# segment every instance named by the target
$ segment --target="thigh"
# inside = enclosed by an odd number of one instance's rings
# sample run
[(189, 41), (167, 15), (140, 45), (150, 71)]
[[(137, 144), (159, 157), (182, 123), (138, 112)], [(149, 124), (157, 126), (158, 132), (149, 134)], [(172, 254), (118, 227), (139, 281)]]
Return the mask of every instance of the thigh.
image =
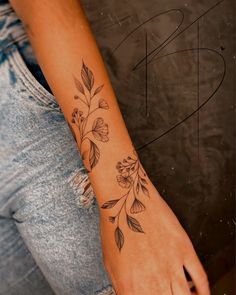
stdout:
[(12, 46), (8, 51), (7, 61), (2, 69), (5, 79), (1, 82), (7, 91), (2, 95), (1, 107), (4, 114), (2, 119), (4, 127), (4, 139), (3, 143), (6, 155), (1, 168), (5, 182), (11, 182), (11, 186), (6, 185), (3, 190), (2, 207), (0, 204), (0, 214), (5, 216), (9, 215), (17, 219), (17, 227), (25, 243), (50, 285), (57, 294), (89, 295), (98, 294), (114, 294), (109, 277), (104, 267), (99, 230), (99, 210), (93, 190), (76, 144), (66, 121), (53, 95), (40, 85), (27, 68), (16, 47)]
[(21, 237), (13, 220), (0, 218), (0, 295), (39, 295), (43, 294), (48, 295), (53, 295), (54, 293), (42, 274), (39, 268), (36, 264), (32, 256), (28, 250)]

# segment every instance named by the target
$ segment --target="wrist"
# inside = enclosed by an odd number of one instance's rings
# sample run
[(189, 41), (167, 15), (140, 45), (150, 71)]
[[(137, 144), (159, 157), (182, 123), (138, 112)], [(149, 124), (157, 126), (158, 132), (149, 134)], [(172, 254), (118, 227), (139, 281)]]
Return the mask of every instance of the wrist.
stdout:
[(124, 158), (120, 157), (118, 161), (116, 161), (111, 172), (108, 178), (103, 180), (104, 186), (96, 186), (95, 191), (97, 197), (100, 210), (102, 215), (109, 215), (109, 209), (119, 208), (120, 206), (124, 206), (130, 210), (131, 214), (135, 214), (144, 211), (145, 207), (144, 202), (148, 201), (151, 197), (155, 188), (147, 174), (145, 170), (138, 157), (137, 153), (133, 148), (132, 153), (128, 153)]

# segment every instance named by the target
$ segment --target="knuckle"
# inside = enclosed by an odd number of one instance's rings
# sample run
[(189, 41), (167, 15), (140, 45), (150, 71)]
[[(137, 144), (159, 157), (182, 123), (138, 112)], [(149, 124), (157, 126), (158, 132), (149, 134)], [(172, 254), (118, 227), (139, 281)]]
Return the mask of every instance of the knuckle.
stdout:
[(201, 275), (199, 280), (202, 285), (209, 285), (209, 282), (208, 277), (205, 271), (203, 271), (203, 273)]
[(195, 252), (195, 249), (191, 240), (187, 237), (186, 240), (186, 249), (192, 252)]
[(164, 295), (168, 293), (169, 287), (169, 281), (168, 283), (165, 279), (164, 281), (159, 281), (157, 282), (157, 286), (159, 294), (163, 294)]

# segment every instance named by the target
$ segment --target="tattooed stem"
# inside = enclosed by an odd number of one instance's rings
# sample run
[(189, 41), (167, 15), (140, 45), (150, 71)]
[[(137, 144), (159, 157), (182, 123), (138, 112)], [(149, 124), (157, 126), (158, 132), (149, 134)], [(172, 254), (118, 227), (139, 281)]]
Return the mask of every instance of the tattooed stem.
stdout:
[[(87, 131), (87, 132), (83, 134), (82, 140), (84, 140), (86, 135), (92, 132), (92, 130), (91, 130)], [(87, 136), (87, 138), (88, 138), (88, 137)]]
[[(88, 106), (87, 101), (88, 100), (85, 101), (80, 97), (76, 95), (75, 94), (74, 99), (78, 99), (82, 102), (87, 106)], [(86, 97), (85, 96), (85, 98), (86, 98)]]
[[(79, 130), (81, 135), (82, 132), (81, 131), (81, 125), (77, 118), (74, 120), (74, 122)], [(82, 140), (80, 135), (80, 140), (79, 147), (81, 147), (81, 142)]]
[[(83, 111), (76, 108), (73, 110), (71, 122), (75, 124), (79, 132), (80, 136), (80, 141), (78, 145), (81, 151), (82, 144), (85, 139), (89, 139), (89, 151), (86, 153), (84, 150), (82, 154), (88, 156), (88, 163), (89, 167), (86, 167), (89, 173), (97, 164), (100, 157), (100, 152), (99, 148), (93, 139), (102, 142), (106, 142), (109, 140), (108, 135), (109, 131), (107, 122), (106, 124), (102, 117), (97, 117), (94, 121), (92, 126), (92, 130), (86, 131), (88, 120), (91, 114), (100, 109), (108, 110), (109, 106), (105, 99), (100, 98), (98, 102), (98, 107), (92, 110), (91, 109), (91, 105), (92, 99), (97, 97), (102, 90), (104, 85), (103, 84), (94, 89), (94, 76), (92, 71), (88, 68), (86, 64), (82, 60), (81, 76), (81, 80), (74, 76), (74, 82), (77, 89), (80, 95), (74, 95), (74, 99), (77, 99), (84, 103), (87, 109), (86, 111), (87, 115), (85, 116), (83, 115)], [(92, 132), (94, 139), (90, 138), (85, 135)], [(72, 127), (69, 125), (72, 131), (75, 141), (77, 138)], [(84, 99), (80, 98), (81, 94)]]
[(94, 112), (100, 108), (98, 107), (96, 108), (90, 112), (88, 114), (87, 118)]
[(114, 216), (119, 216), (121, 211), (123, 207), (125, 202), (126, 202), (128, 196), (131, 190), (131, 188), (127, 193), (120, 198), (120, 201), (123, 197), (124, 199), (124, 201), (120, 209), (116, 215)]
[(126, 203), (127, 197), (126, 197), (118, 213), (115, 217), (117, 217), (117, 224), (119, 227), (119, 220), (121, 212), (123, 208)]
[(89, 109), (90, 111), (91, 103), (91, 93), (89, 93)]
[[(149, 196), (148, 190), (146, 186), (147, 185), (146, 174), (143, 170), (137, 155), (137, 159), (134, 159), (128, 155), (127, 159), (123, 159), (123, 162), (119, 161), (116, 166), (119, 173), (116, 177), (118, 184), (124, 189), (128, 190), (125, 195), (117, 199), (106, 202), (100, 207), (103, 209), (111, 209), (116, 206), (121, 199), (124, 198), (124, 200), (117, 214), (108, 218), (110, 222), (115, 223), (116, 219), (115, 240), (116, 244), (119, 250), (123, 247), (124, 241), (124, 235), (121, 229), (120, 224), (120, 216), (123, 208), (125, 212), (127, 224), (130, 229), (135, 232), (144, 233), (144, 232), (138, 220), (131, 216), (130, 214), (136, 214), (144, 211), (146, 207), (144, 205), (140, 200), (141, 196)], [(132, 204), (128, 213), (127, 203), (128, 199), (132, 197)], [(136, 157), (137, 154), (133, 151)], [(143, 173), (144, 177), (140, 174)]]
[(84, 133), (88, 119), (89, 116), (94, 112), (100, 108), (96, 108), (93, 110), (91, 112), (89, 108), (89, 111), (85, 120), (83, 131)]
[[(87, 116), (84, 120), (82, 131), (82, 133), (84, 133), (86, 128), (88, 118), (88, 114)], [(81, 136), (84, 137), (84, 135)], [(90, 105), (89, 108), (90, 110)], [(88, 113), (89, 115), (89, 110)]]

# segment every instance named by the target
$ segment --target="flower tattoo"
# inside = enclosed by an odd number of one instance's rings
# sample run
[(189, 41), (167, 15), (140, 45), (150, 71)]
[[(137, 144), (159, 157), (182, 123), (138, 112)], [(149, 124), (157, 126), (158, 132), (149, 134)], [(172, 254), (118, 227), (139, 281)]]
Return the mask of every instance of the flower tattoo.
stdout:
[[(77, 139), (76, 135), (70, 123), (69, 126), (82, 154), (82, 159), (87, 160), (86, 167), (89, 173), (97, 164), (99, 160), (100, 156), (100, 151), (98, 146), (95, 140), (102, 142), (107, 142), (109, 139), (108, 135), (109, 131), (108, 124), (104, 122), (104, 119), (100, 116), (94, 119), (91, 129), (87, 126), (91, 115), (98, 110), (108, 110), (109, 106), (107, 102), (104, 98), (99, 97), (104, 85), (101, 85), (96, 88), (94, 87), (95, 81), (93, 73), (87, 66), (83, 60), (81, 71), (81, 80), (75, 77), (74, 78), (74, 82), (76, 87), (78, 91), (78, 95), (73, 96), (75, 100), (79, 100), (84, 104), (85, 110), (81, 108), (74, 108), (72, 114), (71, 123), (74, 124), (79, 132), (79, 139)], [(82, 145), (86, 147), (82, 149)]]
[[(129, 156), (121, 162), (120, 160), (117, 164), (116, 167), (119, 173), (116, 177), (118, 183), (122, 188), (126, 190), (125, 194), (122, 197), (105, 202), (101, 207), (103, 209), (107, 209), (118, 208), (118, 212), (108, 217), (108, 219), (111, 223), (116, 224), (115, 233), (115, 242), (120, 252), (124, 244), (124, 235), (121, 229), (120, 224), (120, 218), (122, 210), (124, 212), (126, 220), (128, 226), (132, 231), (140, 233), (144, 233), (143, 229), (137, 219), (129, 214), (137, 214), (142, 212), (146, 209), (145, 206), (140, 199), (142, 197), (150, 197), (149, 192), (146, 186), (147, 185), (146, 174), (141, 165), (137, 154), (135, 150), (133, 151), (135, 158)], [(131, 201), (131, 206), (127, 207), (127, 201)]]
[[(80, 107), (75, 107), (71, 115), (71, 120), (68, 124), (81, 152), (83, 161), (86, 167), (88, 174), (96, 166), (100, 158), (100, 151), (97, 142), (104, 143), (109, 141), (109, 129), (108, 125), (100, 115), (92, 119), (91, 115), (100, 110), (105, 111), (109, 110), (109, 105), (105, 99), (101, 95), (104, 84), (95, 88), (95, 79), (93, 73), (83, 61), (80, 75), (80, 79), (74, 76), (74, 82), (78, 93), (74, 97), (75, 100), (80, 100), (82, 103)], [(144, 233), (143, 229), (139, 222), (133, 215), (143, 212), (146, 208), (141, 199), (145, 197), (150, 197), (147, 187), (146, 173), (142, 167), (135, 149), (133, 149), (134, 157), (129, 156), (116, 164), (116, 168), (118, 172), (116, 178), (118, 185), (126, 192), (120, 197), (106, 202), (100, 207), (103, 209), (111, 209), (117, 211), (108, 217), (108, 220), (115, 225), (115, 242), (120, 252), (124, 244), (124, 234), (120, 224), (122, 212), (127, 224), (128, 228), (137, 233)], [(75, 132), (72, 126), (74, 126), (78, 132)]]

